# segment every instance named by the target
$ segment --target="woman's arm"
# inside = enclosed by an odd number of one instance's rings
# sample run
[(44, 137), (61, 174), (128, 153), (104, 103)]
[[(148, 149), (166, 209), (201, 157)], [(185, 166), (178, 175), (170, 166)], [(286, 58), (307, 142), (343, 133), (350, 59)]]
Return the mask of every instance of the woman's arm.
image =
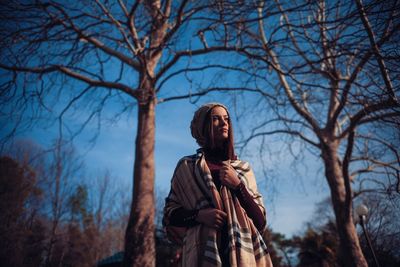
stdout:
[(217, 209), (212, 208), (208, 208), (197, 210), (187, 210), (183, 208), (178, 208), (171, 213), (170, 225), (180, 227), (191, 227), (199, 224), (200, 223), (212, 227), (219, 229), (225, 224), (226, 220), (226, 216), (227, 216), (225, 212)]
[(258, 204), (254, 201), (253, 197), (248, 191), (246, 188), (245, 184), (242, 182), (235, 188), (234, 192), (237, 197), (238, 198), (241, 205), (245, 210), (247, 214), (252, 220), (254, 224), (260, 232), (263, 230), (266, 224), (266, 218), (265, 218), (263, 213)]
[(258, 204), (254, 200), (254, 198), (247, 189), (245, 184), (240, 180), (235, 170), (228, 162), (224, 162), (223, 166), (220, 170), (220, 175), (221, 183), (234, 191), (239, 200), (241, 205), (245, 210), (248, 215), (253, 221), (254, 225), (256, 226), (259, 231), (263, 231), (266, 224), (266, 219), (263, 212)]
[(170, 219), (170, 225), (174, 226), (183, 227), (191, 227), (197, 225), (198, 223), (196, 220), (197, 215), (199, 211), (200, 210), (188, 210), (181, 207), (171, 212)]

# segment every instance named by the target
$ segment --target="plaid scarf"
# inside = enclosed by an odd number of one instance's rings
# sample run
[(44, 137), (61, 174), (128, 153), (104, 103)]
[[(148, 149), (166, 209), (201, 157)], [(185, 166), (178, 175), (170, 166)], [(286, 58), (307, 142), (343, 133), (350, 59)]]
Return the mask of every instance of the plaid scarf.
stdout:
[[(222, 266), (221, 258), (219, 254), (220, 238), (221, 233), (217, 229), (208, 227), (200, 224), (190, 228), (174, 227), (169, 225), (170, 214), (176, 209), (182, 207), (189, 210), (209, 208), (211, 207), (220, 209), (227, 213), (227, 227), (229, 243), (229, 266), (236, 267), (256, 267), (272, 266), (269, 253), (261, 235), (251, 220), (247, 216), (238, 199), (226, 186), (222, 186), (219, 193), (217, 189), (203, 155), (200, 151), (197, 155), (182, 158), (177, 165), (171, 183), (171, 189), (166, 201), (163, 221), (168, 237), (182, 244), (182, 266), (206, 267)], [(261, 195), (258, 193), (254, 175), (248, 163), (238, 160), (231, 160), (230, 163), (246, 186), (248, 190), (253, 196), (255, 202), (260, 206), (265, 216), (265, 209), (263, 205)]]

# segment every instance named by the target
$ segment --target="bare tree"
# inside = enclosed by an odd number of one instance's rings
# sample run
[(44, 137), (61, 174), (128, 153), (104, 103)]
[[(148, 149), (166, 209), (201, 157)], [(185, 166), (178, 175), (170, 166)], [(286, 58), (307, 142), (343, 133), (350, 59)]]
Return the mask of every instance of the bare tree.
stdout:
[(61, 141), (57, 140), (55, 149), (45, 162), (46, 165), (41, 167), (42, 172), (40, 173), (45, 193), (45, 197), (48, 201), (48, 205), (44, 205), (43, 212), (48, 214), (50, 225), (48, 237), (48, 242), (46, 246), (46, 265), (50, 266), (53, 259), (53, 249), (55, 244), (60, 241), (62, 235), (61, 224), (66, 218), (68, 211), (68, 200), (73, 192), (74, 182), (82, 168), (82, 164), (76, 156), (72, 147), (63, 146)]
[(352, 2), (315, 0), (304, 2), (274, 0), (276, 1), (259, 1), (244, 21), (238, 21), (228, 24), (232, 32), (240, 33), (241, 46), (240, 53), (248, 57), (249, 69), (253, 67), (254, 72), (249, 79), (265, 92), (264, 98), (257, 100), (251, 108), (259, 114), (263, 109), (266, 115), (261, 117), (251, 113), (252, 131), (241, 145), (245, 145), (258, 136), (267, 143), (266, 137), (273, 135), (281, 135), (283, 140), (292, 148), (301, 151), (306, 149), (321, 159), (325, 170), (325, 177), (329, 186), (340, 243), (340, 254), (346, 266), (367, 266), (352, 217), (352, 200), (361, 193), (372, 190), (391, 195), (400, 193), (400, 163), (399, 150), (400, 106), (398, 101), (400, 76), (398, 66), (399, 58), (400, 5), (398, 1), (368, 1), (364, 4), (360, 1)]
[[(100, 125), (106, 104), (118, 104), (117, 115), (136, 107), (138, 123), (136, 140), (131, 211), (126, 233), (125, 252), (125, 266), (154, 266), (154, 151), (155, 107), (157, 103), (203, 95), (208, 92), (227, 88), (209, 88), (193, 93), (186, 90), (171, 90), (165, 93), (170, 81), (185, 78), (192, 79), (190, 73), (204, 72), (208, 69), (231, 69), (220, 62), (205, 61), (205, 55), (212, 52), (236, 50), (236, 41), (227, 33), (219, 11), (223, 10), (223, 1), (172, 1), (168, 0), (142, 1), (82, 1), (70, 3), (63, 1), (16, 1), (7, 1), (1, 5), (1, 53), (0, 74), (2, 78), (1, 91), (2, 120), (8, 120), (8, 137), (23, 129), (29, 129), (37, 123), (51, 124), (51, 120), (44, 119), (49, 114), (58, 120), (59, 131), (64, 140), (81, 132), (88, 123), (97, 118)], [(196, 62), (193, 57), (200, 57)]]
[(115, 253), (123, 250), (123, 231), (126, 227), (127, 217), (129, 214), (129, 203), (130, 195), (128, 191), (126, 191), (123, 184), (114, 182), (119, 178), (113, 176), (107, 169), (102, 176), (92, 178), (88, 183), (89, 202), (88, 207), (93, 217), (93, 226), (99, 234), (98, 241), (97, 243), (92, 242), (92, 249), (96, 249), (96, 260), (98, 261), (105, 257), (109, 256)]
[[(63, 146), (61, 141), (56, 141), (56, 149), (47, 151), (38, 145), (32, 142), (24, 140), (17, 140), (9, 150), (7, 154), (13, 157), (26, 169), (31, 171), (34, 175), (30, 182), (37, 188), (35, 191), (40, 192), (40, 202), (36, 203), (24, 202), (24, 206), (29, 213), (29, 224), (39, 229), (32, 229), (33, 233), (40, 230), (38, 233), (42, 234), (42, 239), (30, 245), (36, 250), (27, 249), (27, 253), (37, 253), (38, 265), (49, 266), (54, 266), (62, 263), (63, 259), (62, 254), (66, 251), (65, 232), (65, 227), (69, 210), (69, 205), (68, 200), (72, 195), (77, 178), (82, 170), (82, 166), (81, 162), (74, 152), (74, 148), (70, 146)], [(38, 236), (31, 236), (23, 231), (16, 232), (25, 238), (33, 238), (32, 243)], [(24, 255), (22, 251), (14, 256), (23, 259)], [(7, 179), (17, 179), (11, 175)]]
[(8, 156), (1, 155), (0, 160), (0, 182), (1, 186), (0, 195), (0, 253), (0, 264), (3, 266), (24, 266), (27, 262), (39, 265), (41, 260), (41, 254), (42, 250), (41, 245), (44, 239), (43, 227), (37, 215), (38, 204), (40, 205), (41, 192), (36, 183), (36, 173), (27, 165), (20, 163)]
[(63, 146), (62, 141), (56, 139), (54, 149), (47, 151), (40, 147), (36, 144), (24, 141), (18, 141), (12, 148), (10, 154), (15, 156), (20, 162), (34, 171), (37, 178), (35, 185), (39, 187), (42, 191), (42, 196), (44, 200), (40, 206), (39, 210), (31, 210), (40, 216), (46, 218), (47, 226), (46, 240), (43, 243), (45, 251), (43, 250), (44, 264), (51, 267), (55, 260), (57, 262), (61, 260), (54, 256), (54, 247), (58, 244), (64, 242), (63, 237), (64, 233), (62, 225), (66, 220), (69, 212), (68, 201), (74, 189), (74, 185), (81, 173), (83, 166), (81, 160), (76, 156), (73, 146)]
[[(392, 196), (388, 199), (386, 196), (376, 192), (370, 192), (361, 196), (361, 199), (357, 199), (358, 202), (361, 202), (367, 205), (369, 211), (366, 220), (366, 230), (370, 238), (378, 260), (381, 266), (397, 266), (400, 262), (400, 253), (398, 250), (400, 243), (400, 226), (399, 213), (398, 211), (400, 207), (400, 197)], [(360, 242), (364, 249), (368, 262), (372, 264), (374, 260), (369, 248), (362, 229), (359, 229), (359, 233), (361, 242)]]

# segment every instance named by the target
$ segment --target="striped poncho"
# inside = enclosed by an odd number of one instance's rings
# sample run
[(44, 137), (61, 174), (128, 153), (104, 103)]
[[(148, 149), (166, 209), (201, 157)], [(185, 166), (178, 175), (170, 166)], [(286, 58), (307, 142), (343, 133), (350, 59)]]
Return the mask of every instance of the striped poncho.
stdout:
[[(187, 210), (202, 209), (211, 207), (220, 209), (227, 213), (227, 224), (229, 244), (229, 266), (235, 267), (272, 266), (271, 260), (266, 246), (260, 234), (234, 194), (226, 187), (222, 186), (219, 193), (216, 188), (203, 154), (200, 152), (196, 155), (185, 157), (180, 160), (175, 170), (171, 183), (171, 190), (166, 200), (163, 222), (168, 235), (176, 240), (177, 233), (182, 239), (182, 266), (200, 267), (215, 266), (222, 266), (221, 259), (219, 254), (220, 232), (216, 229), (201, 224), (188, 228), (174, 227), (169, 225), (170, 215), (174, 210), (182, 207)], [(237, 174), (265, 215), (265, 209), (263, 205), (261, 196), (257, 191), (254, 175), (248, 163), (238, 160), (231, 160), (230, 164), (236, 170)]]

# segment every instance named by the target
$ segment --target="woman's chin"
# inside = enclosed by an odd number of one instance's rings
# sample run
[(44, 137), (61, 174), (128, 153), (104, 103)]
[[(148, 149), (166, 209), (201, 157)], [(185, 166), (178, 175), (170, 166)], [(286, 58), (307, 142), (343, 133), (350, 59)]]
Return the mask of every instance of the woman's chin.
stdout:
[(220, 136), (214, 139), (216, 141), (214, 142), (220, 143), (224, 142), (228, 140), (228, 135), (224, 136), (226, 135), (221, 135), (223, 136)]

